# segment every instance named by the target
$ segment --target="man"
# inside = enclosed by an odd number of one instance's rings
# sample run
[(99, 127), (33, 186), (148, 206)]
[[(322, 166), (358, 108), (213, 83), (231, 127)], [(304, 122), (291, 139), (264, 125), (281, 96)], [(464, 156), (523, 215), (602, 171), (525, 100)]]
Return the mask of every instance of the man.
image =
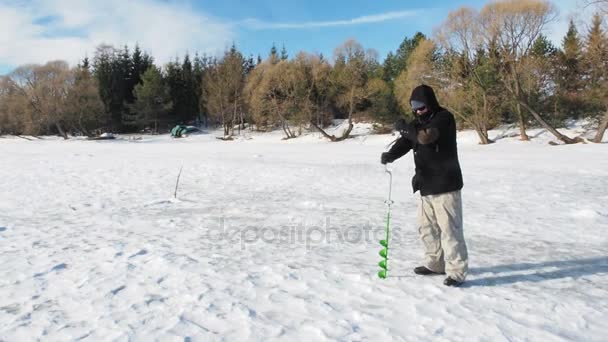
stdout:
[(447, 274), (444, 284), (448, 286), (460, 286), (466, 278), (468, 267), (468, 254), (463, 232), (461, 192), (463, 185), (462, 175), (458, 159), (456, 137), (456, 126), (453, 114), (439, 106), (433, 89), (426, 85), (420, 85), (413, 90), (410, 99), (410, 103), (417, 119), (409, 123), (402, 119), (396, 123), (396, 128), (402, 135), (389, 151), (381, 154), (381, 164), (391, 163), (413, 149), (416, 173), (412, 180), (413, 192), (420, 191), (421, 201), (419, 206), (417, 222), (421, 239), (425, 250), (425, 264), (414, 269), (415, 274), (426, 275)]

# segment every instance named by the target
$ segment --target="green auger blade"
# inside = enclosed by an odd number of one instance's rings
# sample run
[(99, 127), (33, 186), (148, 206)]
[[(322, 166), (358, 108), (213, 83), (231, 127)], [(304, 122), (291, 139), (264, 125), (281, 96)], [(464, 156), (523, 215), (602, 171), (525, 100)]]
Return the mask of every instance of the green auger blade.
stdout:
[(379, 255), (383, 257), (383, 258), (387, 258), (388, 251), (387, 248), (382, 249), (379, 253)]
[(380, 265), (378, 266), (385, 270), (387, 269), (387, 264), (386, 260), (381, 260), (383, 261), (380, 261), (378, 265)]
[(382, 245), (384, 247), (388, 247), (388, 244), (386, 240), (381, 240), (379, 241), (380, 245)]
[(386, 275), (386, 270), (382, 270), (378, 272), (378, 277), (384, 279), (386, 278), (387, 274)]

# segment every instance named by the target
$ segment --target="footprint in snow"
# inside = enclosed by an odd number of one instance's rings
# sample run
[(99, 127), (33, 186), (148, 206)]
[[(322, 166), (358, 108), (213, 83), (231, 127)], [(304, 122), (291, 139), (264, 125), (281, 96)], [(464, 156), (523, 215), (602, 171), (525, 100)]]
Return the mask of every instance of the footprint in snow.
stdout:
[(67, 264), (63, 263), (59, 264), (55, 266), (50, 270), (52, 271), (58, 271), (63, 270), (67, 268)]
[(143, 249), (134, 254), (130, 256), (129, 255), (129, 259), (134, 258), (134, 257), (147, 254), (149, 252), (145, 249)]
[(126, 288), (126, 286), (124, 285), (121, 286), (113, 290), (111, 290), (111, 294), (113, 295), (117, 295), (120, 292)]

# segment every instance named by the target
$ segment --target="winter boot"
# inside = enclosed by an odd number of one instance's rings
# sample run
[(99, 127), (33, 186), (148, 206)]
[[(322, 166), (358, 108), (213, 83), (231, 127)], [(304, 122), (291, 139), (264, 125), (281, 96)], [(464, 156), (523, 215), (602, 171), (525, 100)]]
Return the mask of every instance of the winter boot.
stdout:
[(458, 287), (458, 286), (462, 285), (463, 282), (455, 280), (450, 277), (447, 277), (444, 281), (444, 285), (452, 287)]
[(439, 272), (441, 273), (435, 272), (433, 271), (424, 266), (421, 266), (414, 268), (414, 273), (420, 275), (434, 275), (445, 274), (445, 272)]

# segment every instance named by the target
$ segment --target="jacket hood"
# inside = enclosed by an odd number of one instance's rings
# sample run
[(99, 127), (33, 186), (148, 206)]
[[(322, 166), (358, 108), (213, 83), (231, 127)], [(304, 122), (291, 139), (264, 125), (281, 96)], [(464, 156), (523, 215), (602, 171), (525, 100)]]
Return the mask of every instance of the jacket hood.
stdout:
[(410, 102), (414, 100), (422, 102), (426, 104), (430, 110), (430, 112), (435, 113), (441, 110), (441, 107), (440, 107), (433, 89), (430, 86), (422, 84), (413, 89), (410, 98)]

